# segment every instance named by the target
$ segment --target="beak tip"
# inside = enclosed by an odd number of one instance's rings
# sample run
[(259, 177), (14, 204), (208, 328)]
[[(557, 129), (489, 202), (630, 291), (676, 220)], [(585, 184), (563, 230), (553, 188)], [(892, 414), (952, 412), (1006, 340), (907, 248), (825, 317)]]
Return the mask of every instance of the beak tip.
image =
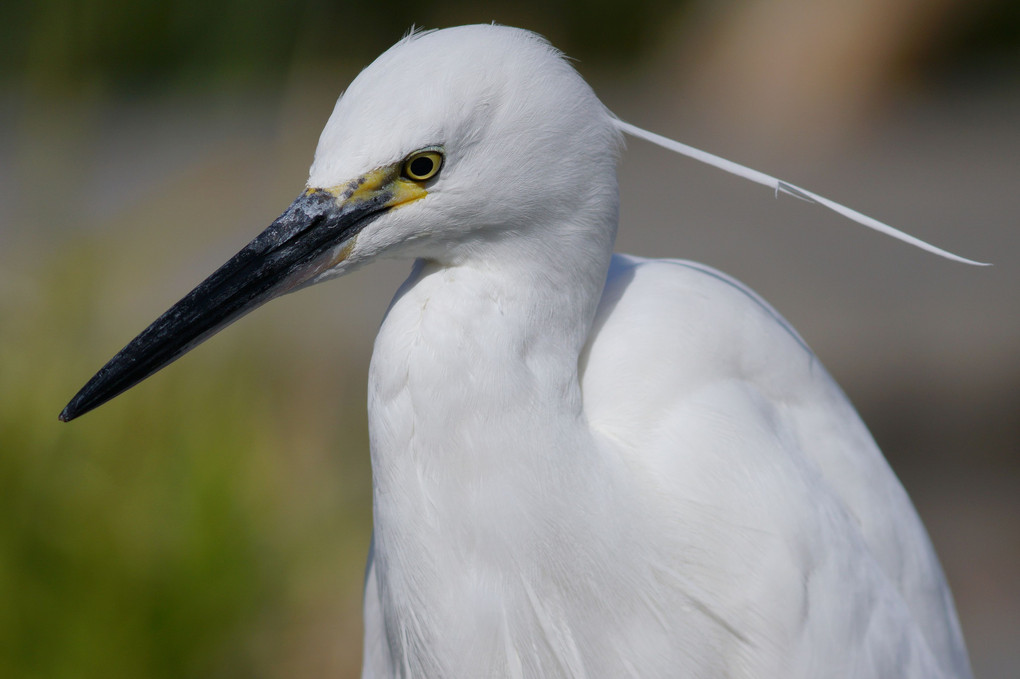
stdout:
[(79, 413), (75, 412), (72, 408), (73, 402), (67, 405), (59, 414), (58, 419), (61, 422), (68, 422), (77, 417)]
[(85, 393), (89, 385), (87, 385), (81, 391), (72, 398), (58, 415), (59, 422), (69, 422), (88, 412), (101, 403), (95, 403), (85, 395)]

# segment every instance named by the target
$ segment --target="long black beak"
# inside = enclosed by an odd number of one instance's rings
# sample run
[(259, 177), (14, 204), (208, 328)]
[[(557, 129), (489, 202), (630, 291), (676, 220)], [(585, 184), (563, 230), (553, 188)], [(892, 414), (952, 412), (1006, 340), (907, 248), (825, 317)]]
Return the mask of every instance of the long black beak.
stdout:
[(101, 405), (153, 374), (237, 319), (268, 301), (302, 285), (343, 258), (344, 248), (371, 219), (387, 209), (390, 196), (383, 190), (367, 200), (339, 201), (330, 191), (310, 190), (301, 195), (278, 219), (227, 262), (156, 320), (103, 366), (74, 397), (59, 415), (61, 421), (67, 422)]

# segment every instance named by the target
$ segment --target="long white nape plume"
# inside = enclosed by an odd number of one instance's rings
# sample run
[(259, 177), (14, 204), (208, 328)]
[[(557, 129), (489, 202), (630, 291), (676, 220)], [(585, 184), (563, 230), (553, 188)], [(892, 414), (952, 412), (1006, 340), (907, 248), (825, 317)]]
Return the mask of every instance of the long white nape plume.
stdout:
[(882, 233), (929, 252), (954, 261), (977, 266), (988, 266), (988, 263), (974, 261), (957, 255), (937, 247), (824, 197), (758, 171), (635, 126), (618, 119), (614, 119), (617, 128), (629, 135), (643, 139), (666, 149), (679, 153), (746, 179), (772, 188), (777, 194), (784, 193), (806, 201), (819, 204), (851, 220)]

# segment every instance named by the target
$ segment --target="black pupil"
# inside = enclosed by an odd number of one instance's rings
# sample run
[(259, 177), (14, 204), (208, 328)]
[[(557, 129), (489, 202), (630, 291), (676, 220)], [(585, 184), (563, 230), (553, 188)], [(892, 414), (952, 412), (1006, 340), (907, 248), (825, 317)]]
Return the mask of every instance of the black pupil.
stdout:
[(421, 156), (412, 160), (409, 167), (410, 174), (415, 177), (423, 177), (429, 175), (433, 170), (435, 163), (429, 156)]

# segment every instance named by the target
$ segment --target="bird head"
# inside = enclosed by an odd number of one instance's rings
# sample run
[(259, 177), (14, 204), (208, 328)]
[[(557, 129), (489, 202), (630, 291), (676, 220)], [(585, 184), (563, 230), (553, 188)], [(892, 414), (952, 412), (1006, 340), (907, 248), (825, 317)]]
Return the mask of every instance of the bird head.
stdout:
[(322, 133), (309, 175), (308, 190), (337, 196), (340, 204), (382, 199), (386, 207), (365, 223), (345, 245), (342, 260), (325, 272), (328, 278), (379, 255), (422, 257), (447, 262), (470, 257), (489, 243), (561, 222), (582, 206), (615, 192), (617, 148), (620, 137), (609, 114), (587, 84), (555, 49), (534, 33), (502, 26), (477, 25), (409, 35), (367, 67), (341, 96)]
[(611, 115), (562, 55), (536, 34), (508, 27), (481, 25), (410, 34), (361, 72), (338, 101), (322, 133), (305, 189), (278, 219), (114, 356), (79, 392), (59, 416), (64, 422), (95, 408), (159, 370), (238, 318), (279, 295), (340, 275), (379, 256), (423, 258), (449, 264), (510, 252), (526, 253), (535, 242), (552, 251), (591, 236), (603, 246), (615, 235), (616, 187), (615, 168), (620, 137)]

